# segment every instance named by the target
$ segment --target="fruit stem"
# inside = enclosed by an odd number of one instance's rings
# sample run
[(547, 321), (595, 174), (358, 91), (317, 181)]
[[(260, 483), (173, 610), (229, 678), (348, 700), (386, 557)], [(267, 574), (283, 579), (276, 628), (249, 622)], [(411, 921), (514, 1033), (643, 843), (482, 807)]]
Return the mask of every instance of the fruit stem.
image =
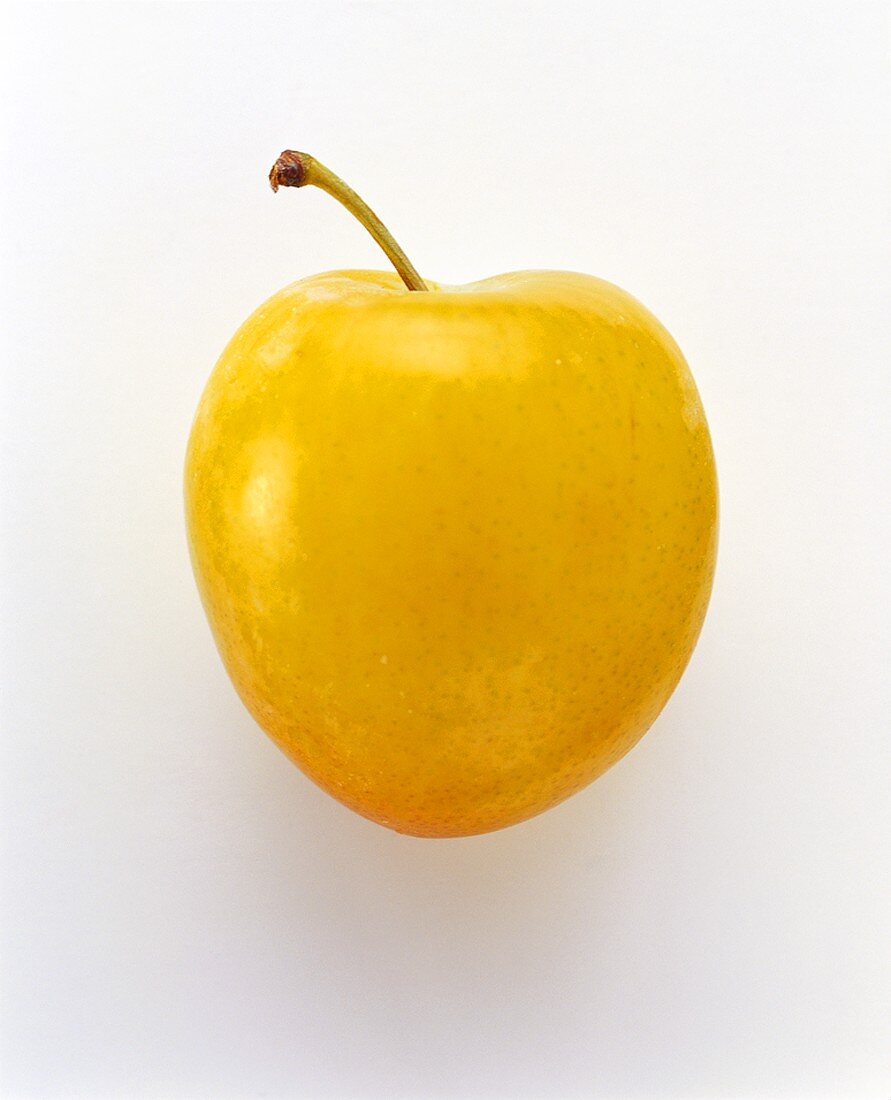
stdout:
[(343, 205), (366, 229), (383, 250), (410, 291), (427, 291), (427, 287), (419, 274), (385, 226), (363, 200), (342, 180), (312, 156), (302, 152), (287, 150), (282, 153), (270, 171), (269, 178), (273, 190), (277, 191), (279, 186), (298, 187), (313, 185), (325, 191)]

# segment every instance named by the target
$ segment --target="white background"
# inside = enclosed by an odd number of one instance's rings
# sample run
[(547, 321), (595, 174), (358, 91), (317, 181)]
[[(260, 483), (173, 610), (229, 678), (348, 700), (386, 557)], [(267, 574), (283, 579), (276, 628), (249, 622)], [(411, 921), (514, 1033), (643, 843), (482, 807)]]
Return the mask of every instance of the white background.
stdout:
[[(891, 1095), (889, 1024), (889, 492), (889, 45), (886, 4), (480, 4), (446, 1), (281, 6), (24, 7), (7, 20), (3, 92), (3, 727), (2, 1092), (15, 1097), (585, 1096), (590, 1097), (878, 1097)], [(551, 813), (496, 835), (442, 843), (403, 838), (358, 818), (312, 786), (258, 731), (230, 688), (211, 641), (189, 570), (181, 510), (181, 461), (191, 418), (206, 377), (233, 330), (263, 298), (297, 277), (333, 267), (387, 265), (363, 231), (321, 192), (269, 192), (267, 168), (287, 145), (318, 154), (366, 195), (427, 276), (458, 282), (520, 267), (587, 270), (625, 286), (667, 323), (691, 361), (713, 429), (722, 493), (722, 537), (714, 598), (701, 642), (680, 688), (648, 737), (605, 778)]]

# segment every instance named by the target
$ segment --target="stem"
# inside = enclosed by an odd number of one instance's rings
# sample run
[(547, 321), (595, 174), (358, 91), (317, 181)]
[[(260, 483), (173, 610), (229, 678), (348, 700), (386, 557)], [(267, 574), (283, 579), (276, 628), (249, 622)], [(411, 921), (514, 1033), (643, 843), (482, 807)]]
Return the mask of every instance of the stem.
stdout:
[(410, 291), (427, 291), (427, 287), (419, 274), (382, 222), (359, 196), (343, 181), (317, 160), (308, 154), (289, 150), (282, 153), (271, 170), (268, 178), (273, 190), (277, 191), (279, 186), (298, 187), (313, 185), (325, 191), (343, 205), (366, 229), (383, 250)]

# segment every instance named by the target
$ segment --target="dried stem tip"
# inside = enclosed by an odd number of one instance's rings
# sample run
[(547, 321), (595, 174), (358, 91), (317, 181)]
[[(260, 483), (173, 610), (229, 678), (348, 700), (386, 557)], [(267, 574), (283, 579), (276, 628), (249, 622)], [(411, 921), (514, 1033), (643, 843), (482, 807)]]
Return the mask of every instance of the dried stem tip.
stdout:
[(307, 156), (299, 152), (289, 150), (282, 152), (269, 173), (269, 178), (272, 189), (277, 192), (279, 186), (290, 187), (301, 187), (306, 182), (307, 170)]

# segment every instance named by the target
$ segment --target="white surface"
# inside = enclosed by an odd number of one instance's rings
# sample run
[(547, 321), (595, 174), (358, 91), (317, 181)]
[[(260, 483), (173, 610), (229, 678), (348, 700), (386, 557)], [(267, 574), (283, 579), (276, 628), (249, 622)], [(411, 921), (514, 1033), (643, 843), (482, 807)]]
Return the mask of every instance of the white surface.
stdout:
[[(884, 4), (505, 5), (441, 3), (27, 8), (13, 16), (5, 63), (3, 459), (4, 469), (2, 1076), (4, 1095), (43, 1097), (553, 1096), (626, 1097), (889, 1097), (889, 622), (888, 25)], [(363, 821), (318, 791), (258, 732), (234, 695), (212, 646), (187, 563), (180, 500), (181, 460), (193, 409), (218, 352), (249, 311), (282, 284), (322, 268), (386, 265), (364, 233), (321, 193), (270, 193), (264, 174), (283, 146), (308, 148), (345, 176), (377, 207), (423, 272), (453, 282), (533, 265), (587, 270), (625, 286), (655, 310), (687, 352), (712, 424), (722, 489), (722, 538), (716, 589), (701, 644), (672, 703), (641, 745), (601, 781), (553, 812), (497, 835), (449, 843), (406, 839)]]

